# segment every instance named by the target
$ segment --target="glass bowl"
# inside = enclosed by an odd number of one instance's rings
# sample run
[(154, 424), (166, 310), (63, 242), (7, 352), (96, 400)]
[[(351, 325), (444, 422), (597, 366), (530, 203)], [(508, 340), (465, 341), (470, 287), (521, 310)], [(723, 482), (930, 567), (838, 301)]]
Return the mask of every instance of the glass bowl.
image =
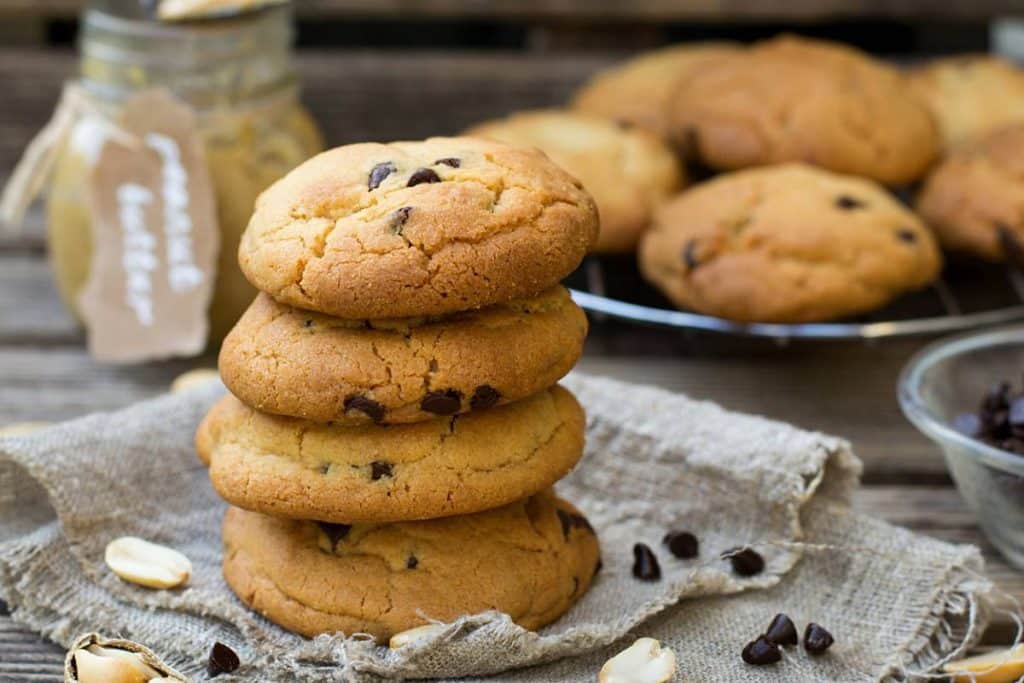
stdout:
[(922, 432), (941, 446), (950, 472), (961, 494), (977, 516), (980, 527), (994, 546), (1016, 567), (1024, 569), (1024, 457), (988, 445), (956, 431), (951, 425), (957, 415), (977, 412), (983, 398), (993, 386), (1008, 380), (1016, 389), (1024, 372), (1024, 326), (1019, 325), (956, 337), (931, 344), (916, 354), (902, 371), (899, 382), (899, 400), (904, 414)]

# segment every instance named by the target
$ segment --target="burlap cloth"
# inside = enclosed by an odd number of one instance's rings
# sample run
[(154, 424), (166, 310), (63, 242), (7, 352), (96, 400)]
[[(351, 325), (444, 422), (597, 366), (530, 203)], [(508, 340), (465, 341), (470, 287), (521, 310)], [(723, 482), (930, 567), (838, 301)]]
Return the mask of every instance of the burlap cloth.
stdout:
[[(861, 468), (847, 442), (654, 389), (577, 374), (565, 381), (588, 410), (587, 453), (579, 468), (559, 485), (560, 493), (581, 507), (599, 530), (605, 566), (593, 588), (569, 614), (539, 633), (527, 633), (496, 612), (462, 618), (436, 638), (392, 652), (357, 637), (324, 636), (311, 641), (285, 632), (246, 609), (225, 586), (220, 573), (220, 521), (224, 511), (193, 451), (192, 435), (199, 418), (224, 389), (214, 383), (181, 395), (164, 396), (115, 413), (94, 414), (32, 435), (0, 441), (0, 596), (14, 608), (13, 619), (65, 645), (84, 632), (95, 631), (144, 643), (183, 674), (203, 681), (206, 655), (215, 639), (236, 648), (244, 664), (235, 676), (218, 676), (217, 681), (370, 681), (421, 677), (540, 681), (593, 681), (602, 661), (640, 634), (658, 638), (677, 652), (680, 681), (873, 681), (928, 671), (975, 642), (986, 622), (988, 584), (978, 550), (923, 538), (852, 511), (848, 505)], [(190, 557), (196, 570), (187, 588), (161, 592), (135, 587), (114, 577), (103, 564), (104, 544), (120, 535), (136, 535), (178, 548)], [(812, 619), (833, 631), (837, 642), (828, 655), (814, 660), (795, 648), (773, 667), (755, 668), (742, 664), (739, 652), (780, 610), (789, 613), (800, 627)], [(753, 544), (768, 560), (765, 573), (739, 580), (717, 553), (740, 544)], [(702, 541), (699, 561), (674, 560), (659, 543), (668, 528), (691, 529)], [(632, 545), (646, 541), (660, 556), (663, 580), (649, 584), (631, 577)]]

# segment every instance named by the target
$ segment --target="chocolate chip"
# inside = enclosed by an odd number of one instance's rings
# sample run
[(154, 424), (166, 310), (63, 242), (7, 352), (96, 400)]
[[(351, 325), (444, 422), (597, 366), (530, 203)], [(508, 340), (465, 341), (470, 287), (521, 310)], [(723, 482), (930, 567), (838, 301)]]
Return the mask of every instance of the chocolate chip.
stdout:
[(368, 180), (368, 189), (371, 191), (377, 189), (384, 180), (391, 174), (397, 171), (397, 169), (393, 162), (388, 161), (380, 163), (374, 166), (369, 175)]
[(441, 179), (436, 172), (429, 168), (421, 167), (414, 172), (410, 177), (407, 183), (407, 187), (412, 187), (424, 183), (434, 183), (441, 182)]
[(689, 270), (696, 269), (700, 264), (696, 251), (697, 247), (697, 241), (691, 239), (685, 244), (682, 254), (682, 258), (683, 262)]
[(779, 647), (771, 642), (763, 635), (747, 644), (742, 651), (741, 655), (744, 662), (750, 665), (761, 666), (772, 664), (780, 661), (782, 657), (781, 652)]
[(807, 625), (804, 635), (804, 647), (807, 652), (813, 655), (818, 655), (824, 653), (834, 642), (834, 638), (826, 629), (815, 623), (812, 622)]
[(0, 599), (0, 616), (9, 616), (11, 613), (9, 606), (4, 600)]
[(398, 209), (391, 214), (388, 220), (388, 226), (393, 234), (401, 234), (403, 226), (406, 224), (413, 207), (405, 206)]
[(407, 559), (406, 565), (407, 569), (416, 569), (419, 563), (418, 558), (414, 555), (410, 555)]
[(240, 661), (238, 655), (228, 646), (218, 641), (214, 643), (209, 655), (206, 668), (208, 676), (212, 678), (224, 673), (231, 673), (238, 669), (240, 665)]
[(455, 413), (461, 409), (461, 393), (453, 388), (448, 390), (438, 391), (428, 393), (421, 401), (421, 410), (432, 413), (439, 415), (450, 415)]
[(461, 164), (460, 159), (456, 158), (440, 158), (433, 163), (437, 164), (441, 164), (446, 165), (453, 168), (459, 168)]
[(651, 549), (646, 545), (642, 543), (636, 543), (633, 548), (634, 558), (634, 562), (632, 570), (633, 575), (640, 580), (649, 581), (658, 581), (661, 577), (661, 573), (659, 564), (657, 558)]
[(841, 195), (835, 199), (835, 205), (839, 208), (846, 211), (858, 209), (866, 207), (866, 204), (862, 201), (847, 195)]
[(1000, 244), (1008, 262), (1015, 266), (1020, 267), (1024, 266), (1024, 246), (1022, 246), (1014, 231), (1010, 226), (998, 221), (995, 225), (998, 235)]
[(344, 409), (346, 412), (354, 410), (365, 414), (378, 424), (383, 420), (385, 413), (384, 407), (380, 403), (361, 395), (354, 395), (345, 399), (344, 404)]
[(670, 532), (665, 535), (662, 541), (674, 556), (681, 559), (689, 559), (696, 558), (699, 553), (699, 542), (694, 534), (683, 531), (681, 532)]
[(317, 522), (316, 525), (323, 531), (327, 538), (331, 543), (331, 551), (337, 547), (339, 541), (347, 536), (352, 527), (347, 524), (334, 524), (330, 522)]
[(794, 646), (798, 644), (798, 635), (794, 622), (786, 615), (780, 612), (773, 619), (764, 637), (771, 643), (781, 646)]
[(321, 474), (325, 475), (329, 473), (331, 467), (331, 463), (322, 463), (318, 469)]
[(564, 537), (568, 539), (571, 530), (575, 528), (580, 528), (585, 530), (592, 534), (596, 533), (587, 519), (581, 515), (576, 514), (560, 509), (556, 509), (556, 513), (560, 521)]
[(470, 405), (473, 410), (478, 410), (492, 407), (500, 401), (501, 397), (501, 393), (489, 385), (484, 384), (477, 387), (474, 392), (471, 398)]
[(384, 477), (391, 478), (393, 471), (393, 467), (391, 463), (384, 461), (375, 461), (371, 463), (371, 477), (374, 482)]
[(313, 325), (313, 320), (311, 319), (306, 319), (304, 322), (304, 327), (307, 328), (311, 328)]
[(764, 569), (765, 565), (763, 557), (751, 548), (747, 547), (738, 547), (726, 551), (721, 555), (722, 559), (729, 559), (732, 565), (733, 571), (741, 576), (747, 577), (761, 573)]
[(898, 230), (896, 233), (896, 237), (898, 237), (901, 242), (905, 242), (908, 244), (913, 244), (917, 243), (917, 233), (912, 230), (905, 230)]

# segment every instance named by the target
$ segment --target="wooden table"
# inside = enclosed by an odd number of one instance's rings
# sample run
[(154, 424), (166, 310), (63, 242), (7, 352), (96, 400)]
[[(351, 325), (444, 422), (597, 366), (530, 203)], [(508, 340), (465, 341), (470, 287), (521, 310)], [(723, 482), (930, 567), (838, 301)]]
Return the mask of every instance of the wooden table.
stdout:
[[(942, 539), (979, 545), (985, 554), (990, 575), (1006, 592), (1024, 599), (1024, 577), (1001, 560), (983, 538), (948, 477), (939, 452), (904, 420), (896, 404), (895, 387), (898, 370), (922, 342), (846, 343), (796, 343), (782, 348), (770, 342), (743, 342), (708, 336), (691, 337), (609, 323), (596, 323), (580, 369), (660, 386), (719, 402), (728, 408), (765, 415), (849, 438), (866, 465), (865, 484), (857, 496), (857, 506), (890, 521)], [(456, 131), (477, 120), (519, 108), (559, 103), (587, 74), (610, 60), (605, 56), (401, 54), (334, 54), (303, 54), (300, 68), (307, 84), (306, 99), (333, 144), (365, 139), (413, 138)], [(178, 361), (130, 368), (104, 367), (91, 362), (84, 350), (82, 336), (63, 309), (49, 280), (40, 221), (35, 218), (23, 235), (0, 237), (0, 424), (25, 420), (58, 420), (126, 405), (165, 390), (172, 378), (198, 361)], [(28, 48), (0, 52), (0, 83), (4, 83), (5, 105), (0, 112), (0, 169), (5, 173), (30, 135), (49, 115), (63, 79), (74, 70), (71, 53), (45, 53)], [(62, 650), (19, 629), (0, 616), (0, 681), (55, 681), (61, 673)], [(987, 636), (987, 643), (1009, 642), (1011, 623), (998, 615)]]

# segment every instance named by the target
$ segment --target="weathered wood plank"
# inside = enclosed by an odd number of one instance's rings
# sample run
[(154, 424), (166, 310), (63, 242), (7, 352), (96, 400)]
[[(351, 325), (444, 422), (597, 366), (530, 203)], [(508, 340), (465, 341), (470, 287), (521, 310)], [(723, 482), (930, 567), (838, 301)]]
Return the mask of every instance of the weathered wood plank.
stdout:
[[(302, 0), (295, 3), (300, 18), (377, 18), (405, 20), (431, 18), (457, 19), (623, 21), (650, 22), (691, 20), (803, 20), (845, 17), (955, 18), (983, 18), (1020, 9), (1020, 4), (1005, 0), (960, 0), (938, 4), (924, 0), (791, 0), (785, 3), (765, 2), (761, 0), (632, 0), (479, 0)], [(66, 17), (75, 16), (82, 4), (80, 0), (6, 0), (0, 8), (0, 16), (27, 16)]]
[(40, 344), (77, 343), (83, 338), (75, 323), (60, 301), (53, 283), (48, 263), (40, 254), (0, 254), (0, 343), (12, 344)]

